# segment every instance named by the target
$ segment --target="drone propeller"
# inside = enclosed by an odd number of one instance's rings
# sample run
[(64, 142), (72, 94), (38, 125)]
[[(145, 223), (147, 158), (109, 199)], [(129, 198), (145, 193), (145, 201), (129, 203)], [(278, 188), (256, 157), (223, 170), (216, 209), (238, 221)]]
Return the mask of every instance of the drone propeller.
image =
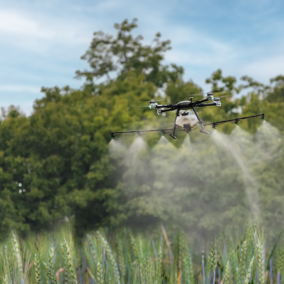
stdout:
[(216, 92), (212, 91), (210, 91), (208, 92), (196, 94), (188, 94), (189, 97), (199, 96), (204, 95), (206, 95), (210, 93), (216, 94), (214, 93), (220, 93), (221, 91)]
[(139, 101), (149, 101), (153, 100), (157, 102), (161, 101), (165, 101), (167, 99), (163, 99), (157, 100), (154, 98), (150, 99), (151, 100), (147, 99), (143, 99)]
[(205, 95), (210, 92), (206, 92), (206, 93), (192, 94), (188, 94), (188, 96), (198, 96)]
[[(164, 100), (157, 100), (151, 99), (150, 102), (152, 100), (156, 102), (157, 102), (166, 101)], [(149, 108), (149, 104), (148, 106), (135, 106), (138, 107)]]
[(233, 96), (232, 93), (231, 95), (227, 95), (219, 97), (218, 98), (230, 97)]

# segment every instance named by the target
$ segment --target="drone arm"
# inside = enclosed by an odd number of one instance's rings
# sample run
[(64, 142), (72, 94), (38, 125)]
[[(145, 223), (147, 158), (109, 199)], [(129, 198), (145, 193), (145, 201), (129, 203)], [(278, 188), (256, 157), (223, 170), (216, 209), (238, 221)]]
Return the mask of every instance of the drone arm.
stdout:
[(197, 104), (209, 101), (209, 98), (204, 98), (206, 99), (199, 100), (194, 103), (198, 103)]
[(171, 109), (161, 110), (161, 113), (167, 112), (175, 110), (175, 108), (169, 108)]
[(201, 107), (212, 106), (216, 106), (216, 105), (215, 101), (214, 103), (209, 103), (205, 104), (201, 103), (195, 105), (195, 107)]
[(174, 106), (171, 104), (169, 105), (157, 105), (156, 108), (165, 108), (163, 107), (170, 108)]

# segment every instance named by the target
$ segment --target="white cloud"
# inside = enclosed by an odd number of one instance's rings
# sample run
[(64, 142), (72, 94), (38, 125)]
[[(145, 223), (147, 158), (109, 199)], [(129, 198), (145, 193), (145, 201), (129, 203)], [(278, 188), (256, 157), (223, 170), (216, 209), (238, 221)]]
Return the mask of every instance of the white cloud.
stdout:
[[(202, 82), (214, 71), (218, 68), (223, 68), (229, 65), (235, 65), (240, 55), (240, 49), (235, 46), (204, 34), (196, 31), (191, 28), (178, 27), (173, 30), (169, 27), (167, 36), (171, 37), (173, 49), (166, 53), (166, 62), (170, 63), (173, 62), (183, 66), (185, 69), (186, 73), (194, 74), (194, 68), (203, 69), (203, 74), (200, 74), (202, 78)], [(200, 81), (199, 77), (196, 73), (194, 80), (198, 80), (201, 85), (204, 85)], [(208, 70), (208, 73), (204, 74), (204, 70)]]
[(53, 37), (54, 37), (55, 33), (53, 31), (47, 30), (42, 30), (40, 27), (39, 23), (32, 19), (20, 14), (20, 13), (16, 11), (2, 10), (0, 12), (0, 32), (9, 34), (10, 36), (14, 34), (14, 35), (29, 36), (41, 38), (45, 38), (49, 39)]
[(45, 14), (41, 15), (24, 11), (6, 9), (8, 10), (2, 9), (0, 12), (0, 40), (1, 44), (13, 45), (20, 49), (22, 48), (38, 53), (45, 53), (56, 45), (60, 45), (60, 49), (62, 50), (64, 45), (73, 48), (79, 45), (88, 46), (92, 32), (87, 28), (87, 23), (83, 23), (79, 21), (73, 21), (69, 18), (61, 18), (53, 17), (50, 15)]

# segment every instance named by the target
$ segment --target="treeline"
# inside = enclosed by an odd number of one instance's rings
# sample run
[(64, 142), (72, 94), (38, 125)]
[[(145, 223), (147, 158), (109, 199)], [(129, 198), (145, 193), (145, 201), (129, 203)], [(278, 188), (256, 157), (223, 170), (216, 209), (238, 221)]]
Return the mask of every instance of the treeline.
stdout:
[[(131, 22), (125, 21), (115, 26), (117, 32), (115, 37), (99, 32), (95, 33), (88, 51), (81, 57), (90, 64), (89, 70), (76, 71), (76, 76), (85, 80), (80, 90), (73, 90), (68, 87), (62, 88), (42, 88), (43, 98), (35, 101), (33, 113), (27, 117), (18, 108), (12, 107), (2, 112), (0, 131), (0, 229), (2, 237), (12, 227), (24, 233), (37, 230), (48, 229), (67, 218), (72, 218), (79, 234), (89, 229), (100, 226), (116, 226), (130, 222), (147, 225), (163, 220), (163, 214), (154, 214), (143, 205), (143, 200), (149, 198), (149, 192), (139, 186), (138, 193), (125, 195), (125, 181), (122, 176), (127, 170), (127, 166), (115, 160), (109, 153), (110, 132), (115, 131), (140, 128), (158, 127), (173, 122), (173, 116), (169, 115), (158, 119), (155, 112), (139, 107), (147, 104), (150, 99), (164, 92), (166, 101), (176, 102), (187, 99), (192, 94), (202, 93), (202, 89), (191, 80), (187, 81), (183, 78), (184, 69), (174, 64), (164, 65), (163, 61), (165, 52), (170, 49), (170, 41), (162, 41), (158, 32), (150, 45), (143, 44), (141, 36), (133, 37), (133, 29), (137, 27), (136, 20)], [(209, 88), (223, 96), (232, 95), (222, 99), (222, 108), (201, 109), (200, 114), (203, 120), (208, 122), (234, 118), (242, 114), (243, 116), (264, 113), (270, 124), (283, 131), (284, 119), (283, 111), (284, 95), (284, 76), (279, 75), (271, 80), (271, 85), (267, 86), (260, 83), (247, 76), (243, 76), (239, 84), (234, 76), (224, 77), (221, 70), (217, 70), (206, 81)], [(282, 181), (283, 163), (281, 158), (269, 177), (271, 188), (277, 187), (278, 191), (273, 193), (273, 198), (280, 200), (279, 209), (282, 213)], [(251, 133), (255, 132), (262, 121), (258, 120), (249, 120), (241, 124), (243, 128)], [(147, 143), (152, 147), (157, 141), (159, 136), (148, 137)], [(135, 203), (135, 210), (131, 209), (131, 198), (135, 198), (139, 195), (141, 202)], [(225, 125), (220, 129), (227, 134), (233, 129), (233, 125)], [(147, 186), (151, 188), (158, 178), (152, 177)], [(183, 139), (177, 139), (175, 146), (179, 148)]]

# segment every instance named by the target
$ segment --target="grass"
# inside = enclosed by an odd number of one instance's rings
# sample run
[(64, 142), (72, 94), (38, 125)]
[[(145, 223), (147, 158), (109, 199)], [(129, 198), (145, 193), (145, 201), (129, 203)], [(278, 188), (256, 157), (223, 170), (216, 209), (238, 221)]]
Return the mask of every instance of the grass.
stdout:
[(244, 236), (237, 240), (227, 234), (213, 240), (207, 251), (196, 254), (183, 233), (171, 233), (170, 237), (162, 226), (160, 237), (154, 238), (140, 235), (134, 236), (130, 230), (123, 230), (122, 232), (106, 234), (104, 230), (89, 233), (80, 245), (75, 245), (70, 228), (65, 227), (52, 234), (43, 234), (20, 240), (15, 232), (11, 232), (9, 239), (0, 245), (0, 281), (7, 284), (18, 283), (55, 284), (59, 283), (70, 284), (96, 283), (100, 284), (107, 283), (125, 284), (132, 283), (158, 284), (162, 283), (181, 284), (199, 283), (203, 284), (212, 283), (228, 284), (255, 283), (282, 283), (281, 275), (284, 263), (284, 252), (281, 239), (271, 251), (265, 248), (264, 238), (255, 226), (249, 226)]

